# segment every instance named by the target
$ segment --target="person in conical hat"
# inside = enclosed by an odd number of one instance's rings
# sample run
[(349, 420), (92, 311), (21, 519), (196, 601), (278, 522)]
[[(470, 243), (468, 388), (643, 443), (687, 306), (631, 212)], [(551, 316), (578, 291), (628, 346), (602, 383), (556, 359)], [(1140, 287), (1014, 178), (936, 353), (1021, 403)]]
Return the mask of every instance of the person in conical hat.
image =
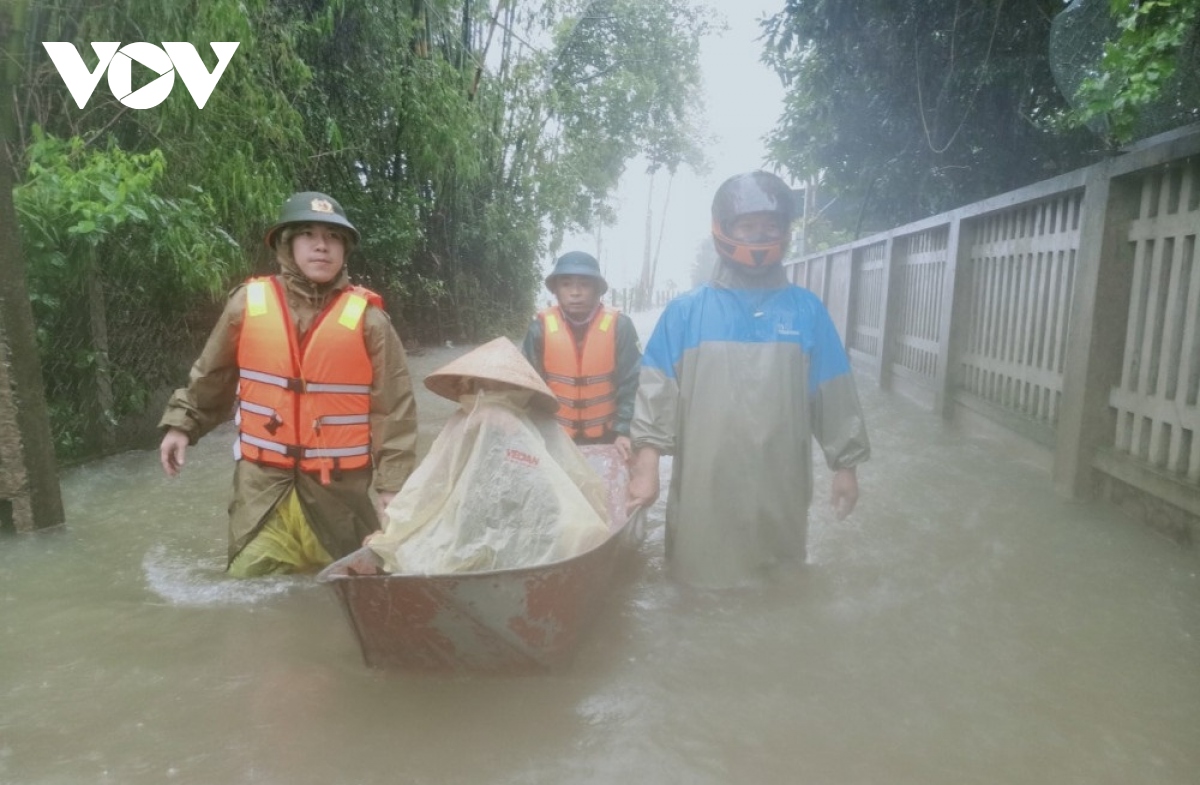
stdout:
[(513, 568), (573, 556), (601, 542), (608, 534), (604, 483), (583, 454), (557, 423), (558, 399), (509, 338), (500, 337), (476, 348), (429, 374), (423, 382), (431, 392), (459, 403), (409, 481), (386, 509), (387, 521), (382, 531), (369, 536), (363, 543), (380, 558), (387, 572), (438, 573)]
[(632, 454), (629, 432), (637, 386), (641, 352), (635, 326), (630, 318), (600, 301), (608, 286), (595, 257), (581, 251), (572, 251), (559, 256), (552, 271), (545, 279), (545, 285), (555, 296), (557, 303), (539, 312), (530, 323), (521, 350), (559, 400), (558, 421), (577, 444), (615, 444), (623, 459), (628, 461)]
[(484, 390), (527, 390), (530, 394), (528, 401), (529, 408), (551, 413), (558, 411), (558, 401), (549, 387), (511, 340), (505, 337), (500, 337), (482, 345), (450, 362), (427, 376), (424, 381), (425, 386), (434, 393), (449, 400), (458, 401), (462, 396)]
[(415, 403), (404, 350), (378, 295), (349, 281), (345, 262), (361, 238), (339, 201), (321, 192), (305, 191), (288, 196), (263, 238), (280, 265), (277, 275), (252, 278), (234, 290), (191, 371), (187, 386), (174, 392), (159, 423), (164, 432), (159, 456), (166, 475), (174, 477), (183, 468), (187, 447), (227, 419), (236, 402), (234, 497), (230, 507), (228, 571), (238, 577), (316, 570), (356, 549), (366, 534), (379, 528), (383, 508), (403, 485), (415, 466), (417, 423)]

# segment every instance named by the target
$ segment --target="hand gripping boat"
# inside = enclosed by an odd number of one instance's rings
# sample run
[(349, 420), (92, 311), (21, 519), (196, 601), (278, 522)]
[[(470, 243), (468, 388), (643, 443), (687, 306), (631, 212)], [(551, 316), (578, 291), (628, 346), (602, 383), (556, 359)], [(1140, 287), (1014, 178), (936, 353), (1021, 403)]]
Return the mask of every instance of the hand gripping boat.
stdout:
[(609, 537), (590, 551), (562, 561), (530, 567), (483, 572), (428, 575), (387, 574), (381, 571), (381, 561), (371, 549), (365, 547), (327, 566), (316, 579), (330, 585), (340, 600), (360, 644), (365, 662), (371, 667), (453, 671), (460, 670), (518, 673), (548, 669), (567, 663), (608, 594), (622, 553), (633, 549), (641, 535), (640, 513), (629, 522), (625, 513), (627, 474), (612, 445), (580, 447), (606, 484), (610, 529)]

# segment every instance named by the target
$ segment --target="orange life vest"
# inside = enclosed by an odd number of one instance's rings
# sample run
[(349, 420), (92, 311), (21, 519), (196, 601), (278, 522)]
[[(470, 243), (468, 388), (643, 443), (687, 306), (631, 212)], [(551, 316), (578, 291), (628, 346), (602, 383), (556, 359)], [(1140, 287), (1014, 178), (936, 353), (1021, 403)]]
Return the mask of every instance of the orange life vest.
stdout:
[(571, 437), (598, 438), (611, 428), (616, 418), (616, 327), (618, 311), (603, 306), (588, 326), (581, 348), (577, 346), (574, 333), (558, 306), (554, 306), (539, 312), (544, 337), (543, 362), (546, 382), (561, 403), (556, 418)]
[(235, 456), (269, 466), (319, 473), (323, 485), (341, 470), (361, 469), (370, 465), (370, 390), (373, 372), (364, 337), (365, 311), (370, 304), (383, 305), (380, 296), (357, 285), (343, 290), (317, 317), (302, 343), (298, 340), (280, 283), (273, 277), (251, 279), (246, 286), (246, 304), (237, 354), (239, 373), (236, 419), (239, 433)]

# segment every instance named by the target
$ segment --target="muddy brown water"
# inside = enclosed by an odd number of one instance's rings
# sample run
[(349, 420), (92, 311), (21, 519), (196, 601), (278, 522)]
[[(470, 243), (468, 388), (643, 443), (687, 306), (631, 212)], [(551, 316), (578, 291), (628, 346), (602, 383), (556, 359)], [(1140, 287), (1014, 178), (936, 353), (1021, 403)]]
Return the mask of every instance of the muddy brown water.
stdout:
[[(819, 473), (809, 563), (753, 591), (714, 593), (686, 592), (663, 575), (661, 505), (651, 512), (648, 538), (619, 573), (600, 617), (570, 666), (559, 672), (523, 677), (443, 676), (368, 670), (332, 592), (306, 576), (237, 582), (222, 575), (231, 432), (223, 428), (192, 450), (182, 479), (164, 479), (153, 451), (131, 452), (65, 472), (62, 480), (69, 522), (62, 530), (0, 539), (0, 783), (15, 785), (119, 784), (536, 783), (946, 783), (1155, 783), (1192, 785), (1200, 780), (1200, 568), (1196, 552), (1180, 548), (1102, 505), (1068, 503), (1054, 496), (1042, 456), (995, 433), (963, 432), (864, 381), (863, 396), (876, 457), (861, 470), (861, 504), (848, 521), (836, 523), (826, 509), (827, 474)], [(421, 394), (422, 450), (454, 407)], [(436, 349), (411, 360), (417, 380), (462, 350)]]

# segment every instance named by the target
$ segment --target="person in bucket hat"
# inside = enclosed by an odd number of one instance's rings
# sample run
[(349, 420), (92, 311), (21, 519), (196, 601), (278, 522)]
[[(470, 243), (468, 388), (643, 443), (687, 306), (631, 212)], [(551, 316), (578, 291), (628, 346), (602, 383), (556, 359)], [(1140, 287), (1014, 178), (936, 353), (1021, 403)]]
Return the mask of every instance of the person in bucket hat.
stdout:
[(233, 500), (229, 509), (228, 572), (240, 577), (315, 570), (356, 549), (367, 534), (379, 529), (382, 510), (414, 469), (417, 428), (415, 401), (403, 346), (376, 292), (350, 284), (345, 261), (361, 237), (338, 201), (325, 193), (306, 191), (289, 196), (263, 237), (280, 267), (277, 275), (252, 278), (234, 290), (191, 371), (187, 386), (174, 392), (159, 425), (165, 431), (159, 456), (166, 475), (176, 477), (184, 465), (187, 447), (235, 413), (236, 428)]
[(557, 304), (540, 311), (531, 322), (522, 345), (523, 354), (541, 375), (559, 400), (558, 421), (577, 444), (615, 444), (623, 459), (628, 461), (632, 456), (629, 429), (637, 386), (641, 352), (634, 324), (627, 316), (600, 302), (608, 287), (596, 259), (584, 251), (571, 251), (558, 257), (552, 270), (545, 280), (546, 287), (556, 298)]
[(783, 265), (793, 213), (791, 191), (776, 175), (761, 171), (732, 176), (717, 189), (712, 206), (712, 235), (719, 259), (712, 281), (672, 300), (662, 313), (645, 349), (631, 431), (635, 454), (628, 491), (630, 508), (647, 507), (659, 497), (659, 456), (674, 455), (666, 511), (665, 539), (667, 563), (674, 577), (692, 585), (719, 589), (758, 581), (775, 564), (806, 561), (807, 512), (813, 491), (812, 444), (815, 438), (833, 475), (830, 497), (838, 519), (850, 514), (858, 498), (857, 466), (869, 458), (869, 442), (849, 360), (829, 313), (816, 294), (790, 283)]

